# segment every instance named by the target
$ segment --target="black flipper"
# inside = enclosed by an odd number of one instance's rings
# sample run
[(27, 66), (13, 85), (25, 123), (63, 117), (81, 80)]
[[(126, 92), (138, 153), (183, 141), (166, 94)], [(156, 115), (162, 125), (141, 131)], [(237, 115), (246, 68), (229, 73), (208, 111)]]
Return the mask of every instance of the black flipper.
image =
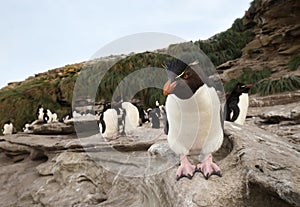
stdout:
[(229, 105), (230, 111), (234, 112), (233, 113), (233, 115), (230, 119), (231, 122), (233, 122), (238, 118), (240, 110), (238, 106), (238, 104), (235, 100), (233, 103), (232, 101)]
[(102, 112), (100, 116), (100, 123), (102, 127), (102, 135), (104, 133), (106, 129), (106, 125), (103, 119), (104, 119), (104, 112)]

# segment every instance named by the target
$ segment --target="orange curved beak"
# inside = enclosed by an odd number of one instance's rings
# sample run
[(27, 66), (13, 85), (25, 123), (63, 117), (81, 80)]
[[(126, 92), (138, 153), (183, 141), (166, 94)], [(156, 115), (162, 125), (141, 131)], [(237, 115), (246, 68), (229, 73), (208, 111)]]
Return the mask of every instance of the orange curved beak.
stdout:
[(171, 80), (168, 80), (165, 84), (163, 88), (163, 94), (166, 96), (172, 93), (172, 92), (176, 86), (176, 82), (171, 82)]

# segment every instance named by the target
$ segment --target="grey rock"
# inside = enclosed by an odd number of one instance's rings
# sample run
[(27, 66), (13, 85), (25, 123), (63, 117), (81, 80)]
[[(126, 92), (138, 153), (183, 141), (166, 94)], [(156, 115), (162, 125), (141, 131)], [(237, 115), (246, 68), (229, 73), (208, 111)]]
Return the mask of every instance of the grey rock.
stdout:
[(291, 117), (296, 123), (300, 123), (300, 105), (298, 105), (294, 107), (291, 111)]
[[(163, 152), (168, 152), (165, 137), (160, 130), (140, 128), (135, 135), (108, 142), (102, 141), (101, 137), (93, 136), (81, 139), (68, 135), (53, 136), (29, 135), (22, 134), (3, 139), (2, 143), (11, 143), (1, 147), (0, 159), (1, 163), (0, 180), (1, 187), (0, 198), (3, 206), (127, 206), (276, 206), (300, 206), (300, 164), (299, 159), (300, 149), (299, 145), (287, 142), (279, 137), (255, 126), (247, 125), (242, 126), (225, 122), (225, 138), (222, 148), (215, 153), (216, 161), (222, 169), (223, 177), (212, 176), (209, 180), (205, 180), (200, 173), (196, 173), (192, 180), (184, 179), (176, 182), (175, 175), (177, 166), (178, 156)], [(11, 145), (16, 145), (26, 146), (26, 153), (32, 148), (42, 150), (48, 159), (37, 159), (31, 162), (30, 157), (14, 164), (8, 156), (3, 156), (4, 152), (16, 147)], [(148, 149), (153, 143), (161, 143), (161, 152), (149, 157)], [(160, 162), (150, 162), (154, 159), (166, 161), (166, 154), (172, 161), (170, 165)], [(114, 146), (122, 145), (126, 150), (116, 151)], [(125, 168), (132, 170), (133, 176), (129, 176)], [(143, 147), (134, 148), (139, 142)], [(123, 158), (115, 156), (121, 152)], [(165, 164), (165, 168), (160, 167)]]
[(150, 154), (151, 155), (158, 155), (162, 156), (166, 154), (169, 150), (171, 150), (167, 141), (168, 140), (163, 140), (165, 141), (158, 142), (152, 145), (151, 146), (148, 150), (148, 151)]
[(298, 90), (296, 91), (286, 92), (278, 94), (268, 95), (270, 96), (264, 96), (252, 95), (250, 96), (249, 105), (251, 107), (263, 107), (280, 105), (284, 105), (294, 103), (299, 103), (300, 99), (300, 90)]
[(52, 122), (54, 123), (40, 124), (36, 124), (30, 125), (29, 129), (31, 134), (49, 135), (68, 134), (76, 133), (73, 125), (68, 125), (63, 123), (57, 122)]
[(259, 117), (265, 121), (265, 122), (274, 123), (278, 123), (284, 121), (290, 121), (296, 123), (298, 123), (300, 118), (300, 110), (299, 103), (292, 103), (284, 105), (279, 105), (263, 107), (250, 107), (248, 110), (248, 116), (255, 117)]

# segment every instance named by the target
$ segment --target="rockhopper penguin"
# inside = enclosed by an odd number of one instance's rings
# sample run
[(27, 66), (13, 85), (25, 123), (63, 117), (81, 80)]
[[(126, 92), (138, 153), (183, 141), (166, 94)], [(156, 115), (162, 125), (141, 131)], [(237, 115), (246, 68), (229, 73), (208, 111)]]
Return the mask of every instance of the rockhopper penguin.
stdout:
[[(166, 102), (166, 111), (168, 123), (168, 142), (170, 147), (176, 154), (180, 155), (180, 165), (176, 173), (176, 179), (178, 180), (182, 177), (192, 178), (195, 172), (200, 171), (207, 180), (213, 174), (221, 176), (221, 170), (212, 160), (212, 153), (219, 149), (223, 141), (223, 126), (222, 109), (218, 95), (214, 87), (212, 87), (208, 80), (204, 81), (204, 77), (200, 76), (203, 72), (200, 65), (195, 61), (189, 65), (178, 59), (175, 59), (166, 66), (168, 76), (168, 80), (164, 86), (164, 95), (168, 95)], [(187, 157), (190, 155), (199, 155), (200, 161), (197, 165), (192, 164)]]
[(226, 120), (229, 121), (237, 123), (243, 125), (246, 118), (247, 113), (249, 104), (249, 97), (248, 93), (251, 88), (254, 85), (250, 84), (237, 83), (237, 84), (227, 98), (225, 108), (226, 106)]

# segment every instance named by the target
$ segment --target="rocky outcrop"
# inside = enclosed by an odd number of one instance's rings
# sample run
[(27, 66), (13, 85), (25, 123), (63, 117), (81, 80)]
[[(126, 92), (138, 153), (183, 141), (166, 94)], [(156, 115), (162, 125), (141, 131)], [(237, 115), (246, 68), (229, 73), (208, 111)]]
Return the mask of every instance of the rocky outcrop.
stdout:
[[(223, 177), (212, 177), (206, 181), (201, 174), (197, 173), (192, 180), (182, 179), (176, 182), (175, 175), (178, 157), (172, 153), (166, 144), (166, 137), (161, 130), (146, 128), (139, 128), (134, 135), (106, 142), (98, 135), (79, 139), (72, 135), (33, 135), (23, 134), (1, 137), (0, 148), (1, 169), (0, 174), (0, 183), (2, 187), (0, 194), (2, 206), (157, 206), (281, 206), (300, 206), (300, 193), (299, 158), (300, 150), (299, 146), (281, 139), (276, 136), (254, 126), (241, 126), (231, 123), (225, 123), (225, 130), (226, 137), (222, 147), (215, 155), (216, 160), (222, 169)], [(11, 151), (27, 154), (23, 160), (14, 161), (9, 154)], [(150, 156), (147, 151), (155, 143), (154, 148), (158, 149)], [(36, 150), (40, 156), (30, 157)]]
[(69, 125), (59, 122), (52, 122), (54, 123), (40, 124), (33, 124), (28, 127), (28, 133), (44, 135), (59, 135), (70, 134), (75, 133), (74, 125), (72, 124), (67, 124)]
[(288, 61), (294, 56), (299, 54), (300, 50), (300, 2), (297, 0), (256, 0), (251, 3), (249, 10), (245, 13), (244, 22), (245, 25), (253, 25), (254, 27), (255, 38), (247, 46), (243, 48), (243, 54), (240, 59), (226, 63), (217, 68), (221, 70), (225, 70), (221, 78), (226, 82), (233, 78), (237, 78), (241, 73), (241, 68), (251, 68), (254, 70), (269, 68), (273, 70), (272, 78), (279, 78), (285, 75), (290, 74), (299, 75), (299, 70), (297, 71), (291, 72), (287, 70), (288, 66), (287, 65)]
[(299, 104), (297, 101), (296, 103), (292, 103), (284, 105), (278, 105), (263, 107), (250, 107), (248, 111), (248, 117), (252, 117), (247, 119), (246, 120), (247, 124), (260, 127), (265, 130), (277, 135), (288, 142), (300, 145), (300, 109)]
[(266, 96), (262, 96), (252, 95), (250, 96), (249, 105), (252, 107), (264, 107), (269, 106), (284, 105), (292, 103), (299, 103), (300, 101), (300, 91), (298, 90), (296, 91), (288, 92)]
[(250, 107), (248, 111), (248, 116), (252, 116), (259, 117), (265, 121), (265, 122), (272, 123), (278, 123), (284, 121), (289, 121), (294, 123), (295, 124), (299, 123), (300, 115), (299, 117), (300, 111), (299, 103), (291, 103), (291, 104), (262, 107)]

